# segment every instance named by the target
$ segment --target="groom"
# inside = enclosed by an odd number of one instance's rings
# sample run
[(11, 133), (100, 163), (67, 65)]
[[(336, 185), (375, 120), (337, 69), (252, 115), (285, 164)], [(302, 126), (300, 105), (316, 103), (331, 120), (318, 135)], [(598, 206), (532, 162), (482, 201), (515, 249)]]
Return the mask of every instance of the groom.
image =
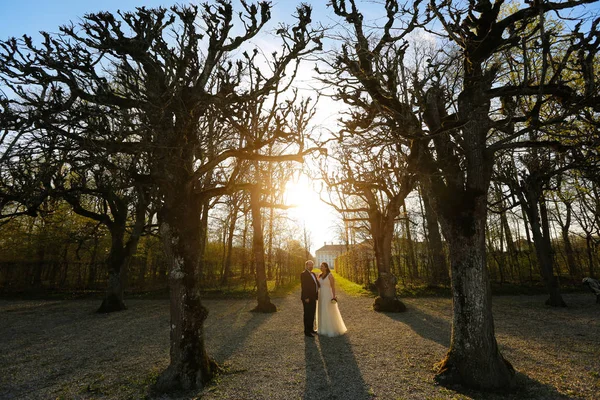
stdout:
[(301, 298), (304, 309), (304, 335), (310, 337), (314, 337), (315, 332), (314, 329), (314, 323), (319, 284), (315, 275), (312, 271), (314, 265), (313, 261), (309, 260), (305, 262), (305, 269), (301, 274)]

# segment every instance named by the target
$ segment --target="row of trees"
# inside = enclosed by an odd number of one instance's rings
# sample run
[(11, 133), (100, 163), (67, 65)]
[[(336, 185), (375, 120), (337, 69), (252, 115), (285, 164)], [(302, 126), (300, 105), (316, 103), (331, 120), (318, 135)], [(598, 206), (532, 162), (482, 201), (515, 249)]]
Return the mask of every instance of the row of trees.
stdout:
[[(550, 254), (557, 279), (570, 285), (580, 285), (583, 277), (597, 277), (600, 260), (598, 249), (600, 237), (597, 221), (598, 190), (594, 181), (583, 178), (579, 171), (571, 170), (556, 177), (560, 185), (554, 185), (544, 190), (542, 199), (547, 205), (547, 213), (540, 216), (540, 223), (549, 226), (550, 247), (532, 235), (529, 221), (515, 194), (509, 191), (503, 194), (499, 190), (502, 186), (495, 183), (489, 199), (489, 207), (486, 231), (486, 258), (491, 281), (500, 284), (536, 285), (544, 280), (540, 263), (535, 250), (538, 246)], [(447, 245), (439, 241), (439, 230), (427, 224), (427, 209), (417, 191), (406, 200), (411, 206), (396, 219), (391, 247), (391, 270), (401, 286), (426, 284), (432, 286), (449, 284), (448, 257)], [(348, 218), (340, 233), (340, 238), (347, 246), (347, 251), (336, 262), (336, 271), (344, 277), (362, 285), (371, 286), (378, 277), (369, 224), (366, 219)], [(439, 245), (440, 257), (436, 257), (435, 244)], [(431, 241), (432, 227), (434, 236)]]
[[(102, 225), (110, 233), (109, 288), (103, 307), (122, 309), (122, 275), (146, 231), (154, 232), (163, 244), (169, 280), (171, 319), (171, 364), (159, 377), (156, 387), (162, 390), (199, 387), (212, 378), (218, 368), (205, 349), (203, 327), (208, 312), (202, 304), (198, 288), (205, 277), (209, 216), (220, 198), (227, 198), (231, 210), (240, 210), (242, 192), (248, 199), (259, 311), (274, 311), (267, 289), (263, 209), (274, 213), (290, 166), (323, 148), (308, 137), (308, 124), (315, 108), (311, 100), (299, 98), (291, 86), (301, 60), (322, 50), (323, 31), (312, 27), (310, 6), (299, 6), (294, 26), (280, 25), (275, 33), (282, 47), (268, 56), (249, 44), (271, 17), (271, 4), (241, 2), (239, 15), (227, 0), (207, 4), (113, 14), (88, 14), (78, 27), (65, 26), (58, 35), (45, 34), (40, 46), (27, 37), (0, 42), (0, 78), (9, 95), (1, 98), (2, 158), (2, 211), (4, 216), (40, 213), (47, 198), (58, 198), (69, 204), (73, 211)], [(593, 0), (537, 1), (520, 6), (488, 1), (418, 1), (403, 6), (394, 0), (382, 4), (383, 24), (366, 22), (356, 1), (332, 0), (330, 6), (344, 28), (332, 37), (341, 46), (321, 56), (318, 72), (326, 93), (349, 107), (318, 174), (327, 188), (326, 200), (340, 211), (347, 223), (365, 223), (373, 243), (379, 297), (375, 301), (376, 310), (399, 311), (405, 308), (397, 298), (392, 252), (395, 228), (411, 191), (420, 190), (432, 262), (432, 280), (442, 283), (446, 278), (444, 243), (447, 247), (453, 303), (451, 348), (438, 367), (438, 381), (491, 389), (515, 386), (514, 368), (501, 356), (495, 339), (486, 251), (489, 208), (504, 213), (518, 203), (527, 218), (552, 306), (562, 304), (552, 261), (538, 244), (550, 242), (545, 192), (562, 172), (576, 170), (592, 182), (596, 176), (598, 91), (596, 69), (599, 20), (562, 23), (561, 15)], [(232, 211), (224, 221), (230, 232), (241, 212)], [(430, 45), (414, 40), (420, 34)], [(490, 189), (499, 181), (497, 193)]]
[[(45, 202), (37, 217), (23, 216), (5, 221), (0, 227), (0, 292), (9, 293), (29, 292), (36, 293), (50, 290), (67, 291), (100, 291), (106, 289), (111, 245), (111, 235), (103, 225), (75, 213), (67, 203), (49, 198)], [(199, 277), (199, 286), (202, 291), (219, 290), (242, 287), (246, 290), (256, 289), (255, 266), (252, 257), (250, 220), (245, 213), (230, 231), (229, 216), (224, 209), (213, 212), (209, 219), (207, 241), (202, 270)], [(267, 245), (265, 249), (267, 255), (266, 276), (277, 287), (296, 281), (303, 268), (307, 252), (295, 230), (284, 224), (283, 216), (275, 213), (272, 223), (267, 209), (263, 218), (269, 228), (265, 233)], [(157, 235), (148, 233), (141, 237), (135, 253), (120, 274), (123, 287), (131, 291), (153, 291), (166, 289), (168, 284), (164, 251)]]

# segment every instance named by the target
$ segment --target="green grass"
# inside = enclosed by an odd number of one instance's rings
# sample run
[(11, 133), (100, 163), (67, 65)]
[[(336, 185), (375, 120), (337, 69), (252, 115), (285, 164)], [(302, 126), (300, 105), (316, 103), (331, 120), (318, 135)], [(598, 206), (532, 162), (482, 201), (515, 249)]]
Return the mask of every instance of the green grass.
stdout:
[(342, 277), (334, 272), (333, 275), (335, 278), (335, 282), (338, 287), (347, 294), (351, 296), (358, 297), (372, 297), (377, 295), (371, 291), (366, 289), (362, 286), (347, 279)]
[(296, 281), (274, 288), (275, 282), (273, 281), (268, 282), (273, 284), (269, 286), (269, 292), (272, 297), (277, 298), (281, 297), (285, 297), (290, 294), (300, 285), (300, 281)]

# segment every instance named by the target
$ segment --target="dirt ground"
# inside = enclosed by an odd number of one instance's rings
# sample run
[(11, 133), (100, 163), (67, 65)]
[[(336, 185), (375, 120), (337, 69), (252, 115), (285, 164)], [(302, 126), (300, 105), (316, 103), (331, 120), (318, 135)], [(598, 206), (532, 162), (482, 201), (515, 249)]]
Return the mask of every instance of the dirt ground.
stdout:
[[(409, 310), (401, 314), (374, 313), (371, 308), (373, 299), (339, 294), (339, 306), (349, 331), (346, 335), (336, 338), (319, 337), (311, 339), (303, 336), (300, 295), (296, 291), (287, 297), (273, 300), (280, 310), (275, 314), (250, 313), (255, 304), (254, 300), (206, 300), (210, 315), (206, 324), (207, 347), (211, 355), (225, 368), (225, 372), (203, 391), (160, 398), (251, 399), (562, 399), (574, 398), (600, 399), (600, 307), (590, 293), (564, 294), (568, 308), (555, 309), (544, 306), (545, 296), (510, 296), (494, 297), (494, 314), (497, 338), (501, 351), (518, 372), (519, 389), (512, 393), (484, 393), (434, 385), (432, 366), (443, 357), (449, 344), (451, 325), (451, 300), (444, 298), (417, 298), (404, 300)], [(168, 364), (169, 338), (169, 314), (167, 300), (129, 300), (127, 311), (105, 315), (93, 313), (100, 303), (96, 300), (44, 301), (0, 300), (0, 399), (135, 399), (147, 397), (149, 387)]]

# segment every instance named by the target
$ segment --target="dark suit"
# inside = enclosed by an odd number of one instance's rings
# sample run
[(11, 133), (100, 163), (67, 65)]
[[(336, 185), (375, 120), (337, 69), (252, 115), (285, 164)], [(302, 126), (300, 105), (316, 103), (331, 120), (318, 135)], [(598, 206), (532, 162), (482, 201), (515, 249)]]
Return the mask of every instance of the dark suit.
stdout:
[[(312, 333), (314, 327), (314, 323), (316, 308), (316, 303), (318, 296), (318, 283), (314, 283), (317, 279), (313, 273), (305, 269), (301, 274), (301, 299), (304, 309), (304, 333)], [(309, 298), (308, 302), (304, 301)]]

